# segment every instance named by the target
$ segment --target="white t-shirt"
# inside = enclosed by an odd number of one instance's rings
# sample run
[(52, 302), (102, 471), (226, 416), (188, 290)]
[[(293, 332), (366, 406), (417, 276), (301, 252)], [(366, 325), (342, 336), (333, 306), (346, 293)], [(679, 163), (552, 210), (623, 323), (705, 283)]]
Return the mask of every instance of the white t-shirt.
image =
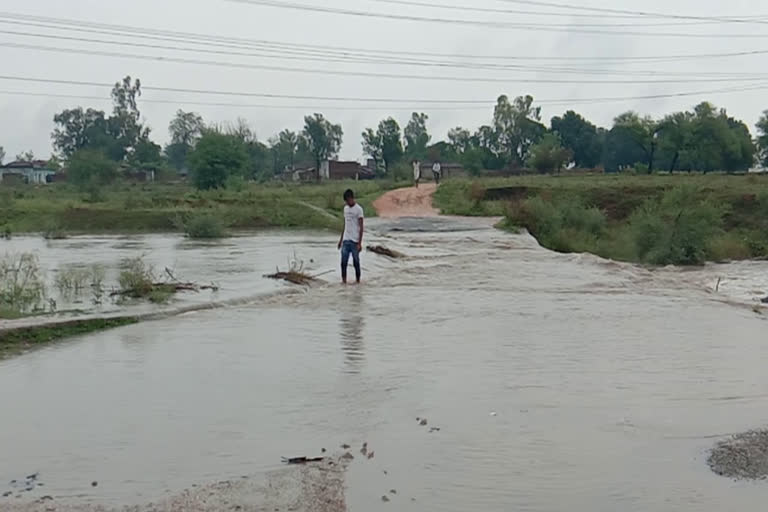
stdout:
[(434, 163), (432, 170), (436, 173), (441, 173), (441, 167), (440, 163), (436, 162), (437, 163)]
[(364, 212), (362, 208), (359, 204), (356, 204), (351, 207), (345, 204), (344, 213), (345, 225), (343, 239), (345, 241), (352, 241), (356, 243), (360, 241), (360, 229), (359, 220), (364, 218)]

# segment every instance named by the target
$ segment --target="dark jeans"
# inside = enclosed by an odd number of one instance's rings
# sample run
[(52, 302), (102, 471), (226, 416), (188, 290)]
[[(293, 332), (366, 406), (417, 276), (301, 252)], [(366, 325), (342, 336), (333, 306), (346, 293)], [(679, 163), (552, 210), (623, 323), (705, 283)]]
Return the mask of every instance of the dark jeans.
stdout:
[(439, 185), (441, 177), (441, 173), (433, 171), (433, 175), (435, 183)]
[(342, 278), (346, 283), (347, 277), (347, 269), (350, 256), (352, 256), (356, 275), (356, 280), (359, 282), (361, 278), (361, 268), (358, 247), (356, 242), (345, 240), (342, 245), (341, 256), (341, 266)]

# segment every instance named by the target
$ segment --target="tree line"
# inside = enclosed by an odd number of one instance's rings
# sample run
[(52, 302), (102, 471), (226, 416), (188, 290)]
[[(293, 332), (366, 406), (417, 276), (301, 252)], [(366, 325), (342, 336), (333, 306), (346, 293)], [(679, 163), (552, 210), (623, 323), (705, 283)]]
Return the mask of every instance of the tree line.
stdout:
[[(449, 130), (446, 140), (433, 143), (427, 128), (428, 115), (414, 112), (403, 129), (392, 116), (361, 132), (362, 152), (372, 159), (382, 175), (392, 175), (412, 160), (437, 160), (460, 163), (472, 175), (488, 171), (528, 169), (539, 172), (557, 172), (568, 166), (612, 172), (630, 168), (638, 172), (671, 171), (745, 171), (758, 162), (768, 165), (768, 110), (757, 123), (757, 136), (754, 141), (746, 124), (706, 101), (688, 111), (676, 112), (657, 119), (630, 111), (617, 115), (611, 128), (598, 127), (573, 110), (552, 118), (548, 127), (542, 122), (541, 109), (530, 95), (511, 99), (504, 95), (498, 97), (491, 121), (473, 132), (460, 126)], [(135, 169), (172, 172), (188, 170), (198, 188), (220, 188), (234, 178), (268, 180), (286, 169), (313, 165), (317, 172), (322, 161), (337, 157), (342, 145), (343, 128), (318, 113), (305, 117), (301, 131), (284, 130), (262, 143), (242, 117), (234, 123), (209, 124), (197, 113), (179, 110), (168, 126), (170, 141), (164, 148), (151, 139), (151, 130), (143, 123), (140, 110), (141, 81), (127, 77), (113, 85), (111, 112), (81, 107), (65, 110), (55, 115), (52, 137), (56, 164), (63, 160), (73, 183), (95, 187), (113, 180), (126, 170)]]

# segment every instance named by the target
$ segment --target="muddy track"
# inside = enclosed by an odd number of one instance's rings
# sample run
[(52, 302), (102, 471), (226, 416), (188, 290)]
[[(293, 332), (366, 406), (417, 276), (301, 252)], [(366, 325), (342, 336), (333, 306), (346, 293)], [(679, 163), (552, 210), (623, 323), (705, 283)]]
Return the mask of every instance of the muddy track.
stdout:
[(433, 207), (433, 196), (437, 187), (433, 184), (425, 184), (417, 188), (413, 187), (398, 189), (388, 192), (374, 202), (373, 205), (379, 217), (386, 218), (413, 217), (435, 217), (439, 215), (439, 211)]

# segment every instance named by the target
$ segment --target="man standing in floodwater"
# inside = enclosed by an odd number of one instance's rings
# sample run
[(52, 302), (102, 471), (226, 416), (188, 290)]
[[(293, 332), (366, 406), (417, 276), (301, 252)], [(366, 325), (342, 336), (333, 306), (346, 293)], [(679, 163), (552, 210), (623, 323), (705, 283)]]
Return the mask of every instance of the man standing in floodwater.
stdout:
[(361, 206), (357, 204), (352, 190), (348, 189), (344, 193), (343, 197), (346, 204), (344, 207), (344, 228), (338, 246), (341, 251), (341, 263), (342, 283), (347, 284), (347, 269), (350, 256), (352, 256), (356, 275), (356, 282), (359, 284), (361, 280), (361, 270), (359, 254), (362, 250), (362, 244), (364, 228), (364, 212)]

